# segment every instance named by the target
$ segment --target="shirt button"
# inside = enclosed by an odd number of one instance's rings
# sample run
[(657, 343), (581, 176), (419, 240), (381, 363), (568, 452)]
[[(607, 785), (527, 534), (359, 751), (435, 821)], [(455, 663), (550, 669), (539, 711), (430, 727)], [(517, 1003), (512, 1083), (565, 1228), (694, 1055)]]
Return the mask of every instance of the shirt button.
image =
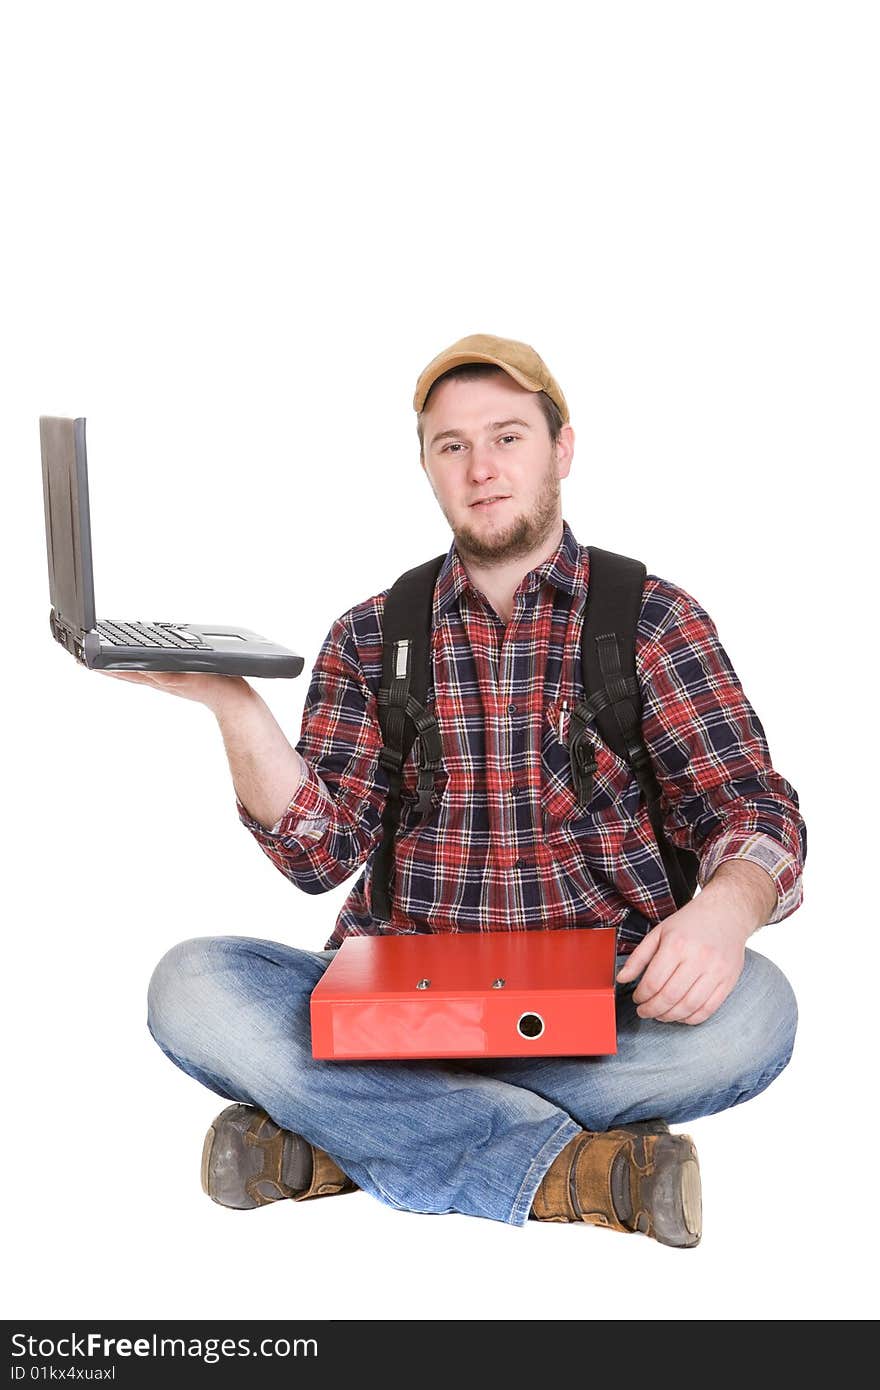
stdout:
[(514, 715), (518, 713), (518, 708), (516, 703), (512, 702), (508, 704), (507, 710), (510, 715)]
[(514, 868), (518, 869), (522, 869), (526, 867), (526, 860), (521, 857), (516, 860), (514, 864)]

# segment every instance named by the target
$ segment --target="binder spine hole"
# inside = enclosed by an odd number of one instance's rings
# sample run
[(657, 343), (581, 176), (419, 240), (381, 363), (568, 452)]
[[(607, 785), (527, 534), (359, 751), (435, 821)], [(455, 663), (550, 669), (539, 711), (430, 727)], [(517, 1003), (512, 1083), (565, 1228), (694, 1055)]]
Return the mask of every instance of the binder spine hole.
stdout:
[(522, 1014), (517, 1023), (517, 1031), (523, 1038), (532, 1039), (540, 1037), (544, 1031), (544, 1019), (538, 1014), (529, 1012)]

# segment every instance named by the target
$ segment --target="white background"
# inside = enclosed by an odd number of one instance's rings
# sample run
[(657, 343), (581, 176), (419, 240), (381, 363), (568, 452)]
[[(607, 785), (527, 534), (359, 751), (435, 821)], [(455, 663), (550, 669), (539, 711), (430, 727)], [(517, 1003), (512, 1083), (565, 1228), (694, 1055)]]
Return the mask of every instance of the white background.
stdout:
[[(672, 1318), (778, 1319), (867, 1317), (875, 1259), (876, 1049), (876, 637), (873, 626), (878, 357), (876, 7), (861, 3), (461, 4), (32, 3), (5, 10), (0, 37), (2, 196), (3, 588), (8, 597), (4, 685), (4, 1221), (9, 1316), (44, 1317)], [(395, 1212), (363, 1194), (242, 1214), (221, 1209), (200, 1193), (202, 1134), (223, 1103), (164, 1059), (145, 1029), (146, 984), (161, 953), (185, 936), (233, 932), (322, 947), (350, 885), (311, 899), (277, 874), (237, 819), (219, 730), (206, 709), (85, 671), (50, 640), (37, 421), (40, 413), (87, 416), (96, 591), (100, 616), (239, 621), (300, 650), (308, 665), (298, 681), (256, 683), (294, 742), (312, 662), (333, 618), (449, 544), (449, 531), (418, 465), (412, 392), (419, 370), (446, 344), (472, 331), (518, 337), (537, 347), (566, 391), (578, 442), (563, 509), (579, 540), (635, 555), (704, 604), (766, 729), (775, 766), (798, 789), (810, 836), (803, 908), (751, 941), (788, 972), (802, 1010), (795, 1058), (777, 1083), (746, 1106), (692, 1124), (704, 1171), (705, 1235), (694, 1252), (598, 1230)]]

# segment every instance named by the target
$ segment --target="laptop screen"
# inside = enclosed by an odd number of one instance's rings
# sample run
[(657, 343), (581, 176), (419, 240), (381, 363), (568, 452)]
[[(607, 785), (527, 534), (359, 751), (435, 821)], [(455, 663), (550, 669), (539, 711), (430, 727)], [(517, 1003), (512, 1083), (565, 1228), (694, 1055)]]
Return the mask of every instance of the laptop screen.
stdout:
[(72, 629), (87, 632), (95, 628), (95, 616), (84, 418), (74, 419), (40, 416), (40, 429), (47, 551), (51, 605), (54, 610)]

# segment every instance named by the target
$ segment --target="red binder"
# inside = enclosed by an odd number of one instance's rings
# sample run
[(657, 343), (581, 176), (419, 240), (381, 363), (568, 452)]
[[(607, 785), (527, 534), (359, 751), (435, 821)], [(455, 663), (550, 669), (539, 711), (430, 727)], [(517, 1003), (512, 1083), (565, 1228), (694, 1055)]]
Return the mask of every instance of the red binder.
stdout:
[(333, 1060), (610, 1054), (616, 1052), (615, 988), (616, 928), (513, 932), (425, 934), (347, 937), (310, 996), (313, 1057)]

